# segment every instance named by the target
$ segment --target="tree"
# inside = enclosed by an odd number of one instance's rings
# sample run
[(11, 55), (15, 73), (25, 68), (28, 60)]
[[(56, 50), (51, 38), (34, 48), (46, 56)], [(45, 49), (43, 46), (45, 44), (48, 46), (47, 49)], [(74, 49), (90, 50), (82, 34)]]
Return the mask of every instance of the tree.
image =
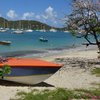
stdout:
[(3, 80), (4, 78), (5, 73), (6, 74), (10, 74), (11, 72), (11, 67), (8, 65), (3, 65), (2, 69), (1, 67), (0, 70), (0, 75)]
[[(97, 45), (99, 52), (100, 54), (100, 0), (72, 0), (72, 12), (69, 16), (68, 14), (68, 19), (66, 23), (67, 25), (67, 27), (71, 32), (72, 33), (75, 35), (75, 34), (79, 34), (80, 32), (80, 36), (85, 38), (87, 41), (89, 46), (90, 45)], [(89, 37), (90, 35), (93, 36), (93, 37), (95, 41), (91, 41), (91, 39)]]

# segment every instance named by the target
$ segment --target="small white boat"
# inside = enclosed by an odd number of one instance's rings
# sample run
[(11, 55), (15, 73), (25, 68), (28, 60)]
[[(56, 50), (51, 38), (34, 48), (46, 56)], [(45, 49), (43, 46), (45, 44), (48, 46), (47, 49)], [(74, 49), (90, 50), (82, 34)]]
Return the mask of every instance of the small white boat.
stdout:
[(42, 37), (41, 37), (38, 39), (42, 42), (48, 42), (48, 39), (46, 39)]
[(68, 33), (70, 31), (65, 30), (67, 31), (64, 31), (64, 33)]
[(48, 30), (51, 32), (57, 32), (57, 30), (52, 28), (53, 29)]
[(6, 32), (8, 30), (3, 29), (1, 30), (0, 31), (1, 32)]
[(8, 28), (4, 28), (8, 31), (10, 29)]
[(13, 31), (17, 29), (11, 28), (12, 32)]
[(0, 44), (5, 45), (10, 45), (11, 43), (11, 41), (0, 41)]
[(16, 30), (15, 30), (11, 33), (19, 34), (23, 34), (24, 33), (23, 30), (18, 29)]
[(42, 29), (43, 30), (38, 30), (41, 32), (46, 32), (46, 30)]
[(32, 29), (28, 29), (23, 32), (33, 32), (33, 30)]
[(9, 31), (5, 28), (0, 28), (0, 32), (4, 32)]

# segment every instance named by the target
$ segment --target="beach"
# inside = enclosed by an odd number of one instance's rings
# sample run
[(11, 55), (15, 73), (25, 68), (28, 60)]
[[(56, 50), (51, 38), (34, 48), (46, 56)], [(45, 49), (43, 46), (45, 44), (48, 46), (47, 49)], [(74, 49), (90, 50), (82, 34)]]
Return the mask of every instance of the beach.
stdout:
[[(27, 92), (33, 89), (43, 90), (46, 89), (64, 88), (71, 89), (84, 89), (97, 88), (97, 85), (95, 84), (100, 84), (100, 78), (95, 76), (90, 73), (91, 69), (95, 67), (100, 67), (98, 64), (94, 66), (93, 64), (93, 66), (90, 64), (86, 65), (86, 62), (90, 62), (99, 61), (97, 58), (98, 55), (97, 52), (98, 51), (96, 46), (90, 46), (87, 48), (85, 46), (74, 48), (71, 49), (58, 50), (50, 50), (49, 53), (44, 53), (36, 57), (40, 59), (49, 61), (59, 63), (65, 65), (62, 68), (49, 78), (48, 79), (43, 82), (45, 82), (49, 84), (55, 86), (53, 87), (44, 87), (46, 86), (38, 87), (18, 86), (0, 86), (0, 100), (9, 100), (11, 98), (15, 97), (16, 93), (19, 91), (25, 91)], [(80, 68), (80, 64), (83, 64), (81, 67)], [(26, 57), (30, 57), (28, 56), (23, 56)], [(85, 63), (85, 66), (84, 64)]]

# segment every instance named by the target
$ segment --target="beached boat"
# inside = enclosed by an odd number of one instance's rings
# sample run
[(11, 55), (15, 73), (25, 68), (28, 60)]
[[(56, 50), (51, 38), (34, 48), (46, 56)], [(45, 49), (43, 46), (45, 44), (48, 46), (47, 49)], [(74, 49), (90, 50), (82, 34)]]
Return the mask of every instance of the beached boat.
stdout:
[(0, 41), (0, 44), (5, 45), (10, 45), (11, 43), (11, 41)]
[(48, 42), (48, 40), (42, 37), (41, 37), (38, 39), (42, 42)]
[(43, 81), (49, 77), (53, 74), (58, 70), (60, 69), (62, 65), (49, 62), (43, 60), (28, 58), (9, 58), (3, 62), (1, 60), (0, 64), (0, 68), (1, 67), (5, 64), (10, 66), (11, 68), (11, 74), (9, 75), (5, 75), (4, 79), (7, 80), (21, 83), (28, 84), (34, 84), (39, 83)]

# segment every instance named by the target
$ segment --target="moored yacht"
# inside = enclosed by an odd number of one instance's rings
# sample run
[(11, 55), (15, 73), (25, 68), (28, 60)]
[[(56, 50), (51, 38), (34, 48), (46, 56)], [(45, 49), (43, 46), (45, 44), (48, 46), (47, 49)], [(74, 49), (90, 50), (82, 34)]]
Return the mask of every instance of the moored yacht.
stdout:
[(18, 29), (15, 30), (10, 33), (20, 34), (24, 33), (24, 31), (22, 27), (21, 26), (21, 20), (19, 20), (19, 22)]
[(28, 29), (24, 30), (24, 32), (33, 32), (33, 30), (31, 28), (31, 24), (29, 20), (28, 21)]
[(57, 32), (57, 30), (53, 28), (52, 28), (48, 31), (53, 32)]
[(46, 30), (44, 29), (42, 29), (38, 31), (42, 32), (46, 32)]
[(29, 29), (25, 30), (25, 32), (33, 32), (33, 30), (32, 29)]
[(0, 32), (4, 32), (8, 31), (8, 28), (0, 28)]
[(70, 32), (66, 30), (62, 32), (67, 33)]
[(11, 33), (20, 34), (24, 33), (23, 30), (18, 29), (16, 30), (15, 30)]

